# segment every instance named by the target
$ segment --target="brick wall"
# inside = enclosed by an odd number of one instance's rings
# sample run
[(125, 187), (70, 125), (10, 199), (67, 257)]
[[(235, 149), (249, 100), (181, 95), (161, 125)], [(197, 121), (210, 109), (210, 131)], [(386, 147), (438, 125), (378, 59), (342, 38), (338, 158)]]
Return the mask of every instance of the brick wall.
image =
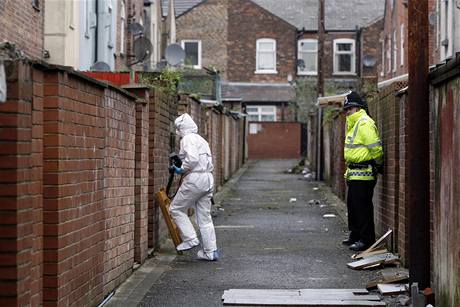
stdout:
[[(258, 82), (262, 81), (281, 82), (286, 82), (288, 74), (295, 75), (296, 71), (296, 56), (295, 52), (296, 42), (296, 28), (279, 18), (275, 16), (249, 0), (234, 0), (229, 2), (228, 23), (228, 28), (233, 30), (228, 32), (228, 71), (227, 76), (230, 81), (245, 81)], [(276, 39), (277, 59), (277, 74), (254, 74), (256, 67), (256, 40), (263, 38)]]
[(177, 28), (176, 37), (179, 44), (183, 40), (200, 40), (202, 53), (202, 66), (205, 67), (212, 65), (222, 72), (223, 79), (226, 78), (227, 68), (227, 38), (228, 26), (227, 28), (228, 19), (227, 0), (208, 0), (184, 14), (180, 16), (176, 19), (176, 26)]
[[(300, 138), (301, 134), (300, 124), (298, 123), (261, 122), (249, 122), (248, 149), (248, 159), (296, 159), (300, 158), (300, 152), (301, 142)], [(254, 130), (257, 125), (257, 133), (252, 133)], [(278, 146), (272, 146), (275, 142)]]
[[(8, 79), (8, 99), (6, 103), (0, 105), (0, 185), (0, 213), (2, 217), (0, 228), (0, 255), (1, 259), (0, 272), (0, 299), (3, 304), (9, 306), (38, 305), (42, 300), (42, 295), (43, 245), (42, 194), (42, 174), (43, 162), (42, 158), (43, 126), (42, 116), (43, 106), (43, 89), (39, 84), (43, 82), (43, 74), (39, 71), (34, 71), (28, 65), (5, 62)], [(33, 86), (33, 79), (37, 81), (37, 86)]]
[(9, 0), (0, 2), (0, 42), (7, 41), (16, 44), (17, 48), (23, 50), (29, 56), (35, 58), (42, 58), (44, 41), (44, 17), (45, 1), (39, 1), (40, 5), (38, 9), (34, 8), (31, 1), (20, 1)]

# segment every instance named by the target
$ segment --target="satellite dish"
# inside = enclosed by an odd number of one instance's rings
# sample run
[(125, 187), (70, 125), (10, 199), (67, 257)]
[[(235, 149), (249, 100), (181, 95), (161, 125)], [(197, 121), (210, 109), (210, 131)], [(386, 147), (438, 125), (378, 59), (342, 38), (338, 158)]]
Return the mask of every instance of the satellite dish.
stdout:
[(103, 72), (112, 70), (111, 69), (110, 67), (107, 63), (100, 61), (99, 61), (95, 63), (90, 67), (91, 72), (92, 71), (99, 71)]
[(140, 23), (134, 22), (130, 24), (129, 23), (128, 29), (131, 34), (135, 36), (140, 35), (142, 35), (144, 31), (144, 28)]
[(183, 48), (178, 44), (171, 44), (166, 48), (165, 55), (167, 61), (169, 65), (175, 66), (179, 64), (184, 60), (185, 56), (185, 52)]
[(134, 40), (133, 45), (133, 50), (134, 56), (138, 62), (142, 62), (148, 59), (151, 55), (153, 47), (152, 44), (149, 39), (148, 39), (144, 37), (139, 37)]
[(365, 55), (363, 58), (363, 63), (365, 67), (374, 67), (376, 63), (376, 60), (374, 56), (370, 55)]

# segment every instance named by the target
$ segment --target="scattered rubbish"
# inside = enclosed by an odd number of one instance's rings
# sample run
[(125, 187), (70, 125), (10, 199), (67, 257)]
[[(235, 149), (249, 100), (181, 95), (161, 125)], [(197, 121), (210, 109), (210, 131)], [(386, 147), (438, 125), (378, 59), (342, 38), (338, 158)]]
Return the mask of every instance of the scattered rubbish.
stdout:
[(289, 306), (378, 306), (386, 306), (379, 296), (371, 294), (366, 289), (295, 289), (291, 290), (287, 289), (231, 289), (225, 290), (222, 297), (223, 305), (250, 305), (262, 306), (266, 305)]
[(397, 297), (397, 301), (403, 306), (408, 306), (410, 302), (410, 297), (406, 295), (400, 295)]
[(298, 200), (295, 198), (290, 198), (289, 201), (291, 203), (295, 202)]
[(334, 214), (325, 214), (324, 213), (323, 218), (334, 218), (337, 216)]
[(286, 172), (286, 173), (290, 174), (294, 171), (292, 169), (288, 169)]
[(320, 189), (318, 187), (314, 187), (313, 190), (314, 191), (316, 191)]
[(399, 268), (395, 269), (392, 269), (384, 270), (378, 273), (377, 277), (369, 281), (366, 286), (367, 289), (371, 289), (377, 287), (377, 284), (387, 284), (397, 282), (403, 282), (409, 279), (409, 273), (407, 269)]
[(320, 202), (322, 201), (313, 199), (309, 201), (308, 204), (311, 205), (319, 205), (322, 203)]
[(218, 208), (218, 210), (222, 211), (226, 211), (225, 210), (224, 208)]
[(296, 222), (298, 223), (302, 223), (304, 222), (300, 220), (298, 221)]
[(379, 291), (382, 295), (388, 295), (399, 294), (404, 292), (408, 292), (409, 284), (378, 284), (377, 287)]
[(320, 208), (322, 208), (326, 207), (326, 205), (322, 205), (324, 204), (320, 205)]
[(328, 232), (328, 228), (325, 228), (325, 232)]
[(364, 252), (358, 254), (354, 254), (350, 257), (353, 259), (362, 259), (362, 258), (374, 255), (383, 254), (388, 252), (389, 251), (385, 248), (381, 248), (383, 249), (378, 249), (364, 253)]
[(399, 257), (391, 253), (386, 253), (384, 254), (374, 255), (366, 257), (360, 260), (352, 262), (347, 264), (347, 266), (353, 269), (367, 269), (385, 265), (397, 263), (399, 261)]

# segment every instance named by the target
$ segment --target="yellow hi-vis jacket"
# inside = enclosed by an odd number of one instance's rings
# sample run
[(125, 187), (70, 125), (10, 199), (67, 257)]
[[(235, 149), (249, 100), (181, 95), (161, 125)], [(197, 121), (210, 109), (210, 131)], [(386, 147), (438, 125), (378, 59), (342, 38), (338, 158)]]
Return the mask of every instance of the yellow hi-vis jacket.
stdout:
[(347, 129), (344, 148), (344, 157), (347, 164), (347, 169), (344, 176), (346, 180), (375, 180), (377, 175), (376, 169), (375, 167), (383, 164), (383, 150), (382, 145), (377, 128), (373, 119), (369, 117), (364, 109), (360, 109), (360, 110), (346, 117), (346, 121)]

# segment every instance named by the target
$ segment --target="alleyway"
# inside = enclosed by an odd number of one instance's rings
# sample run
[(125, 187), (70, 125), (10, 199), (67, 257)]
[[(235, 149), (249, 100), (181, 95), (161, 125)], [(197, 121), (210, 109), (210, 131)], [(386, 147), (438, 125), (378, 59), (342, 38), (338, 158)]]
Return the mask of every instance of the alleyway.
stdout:
[[(344, 236), (345, 223), (339, 217), (324, 219), (323, 214), (336, 212), (331, 206), (308, 205), (309, 200), (322, 198), (324, 194), (321, 189), (314, 190), (318, 183), (299, 180), (303, 176), (284, 174), (283, 171), (293, 166), (296, 161), (260, 161), (250, 164), (248, 170), (243, 174), (222, 203), (222, 208), (214, 219), (221, 256), (220, 261), (208, 263), (196, 260), (196, 249), (183, 256), (179, 256), (170, 264), (171, 268), (164, 273), (152, 286), (143, 299), (141, 305), (146, 306), (222, 306), (221, 297), (225, 289), (234, 288), (362, 288), (371, 274), (352, 270), (345, 267), (351, 253), (339, 243)], [(297, 202), (289, 202), (290, 198), (296, 198)]]

